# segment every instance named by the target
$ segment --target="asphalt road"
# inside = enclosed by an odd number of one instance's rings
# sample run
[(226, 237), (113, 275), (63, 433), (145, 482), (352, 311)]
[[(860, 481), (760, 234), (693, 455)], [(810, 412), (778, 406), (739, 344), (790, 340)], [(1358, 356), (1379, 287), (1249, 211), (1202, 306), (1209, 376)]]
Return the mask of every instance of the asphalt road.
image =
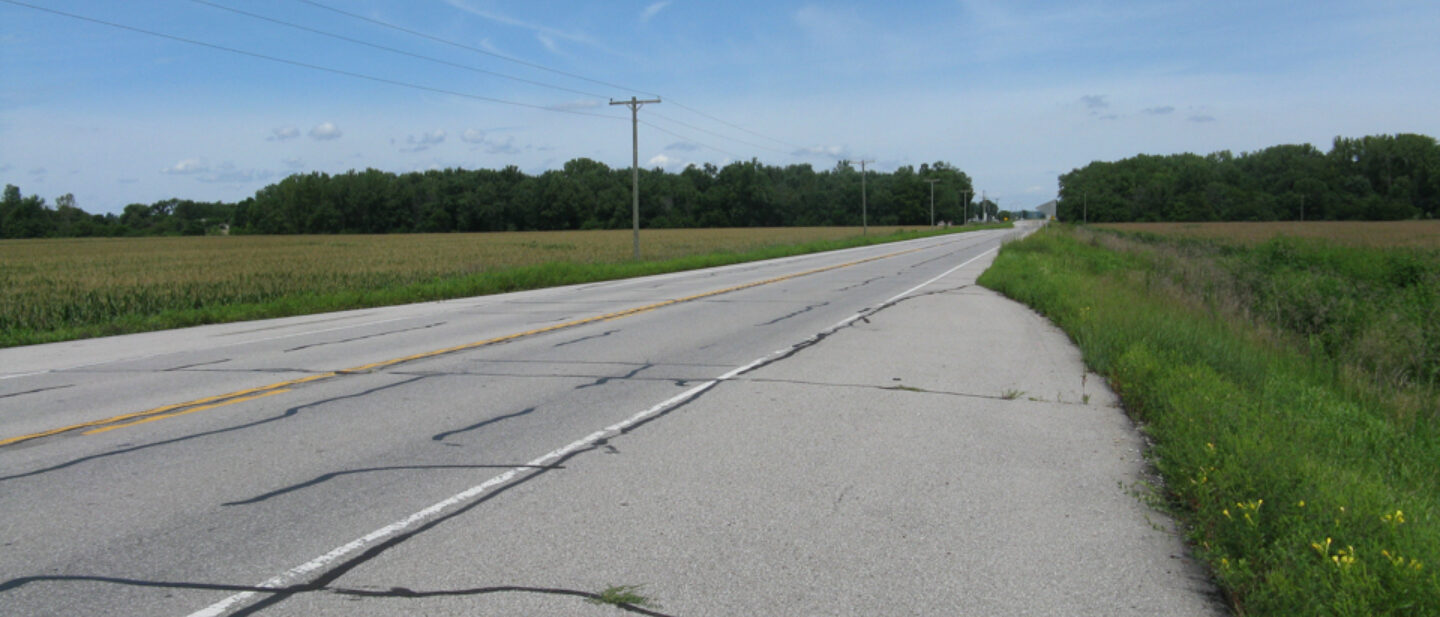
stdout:
[(634, 584), (667, 615), (935, 615), (1218, 615), (1212, 589), (1163, 519), (1131, 494), (1145, 473), (1137, 433), (1062, 335), (1029, 311), (972, 284), (1009, 232), (987, 231), (695, 272), (515, 294), (4, 350), (0, 357), (0, 615), (419, 615), (616, 614), (618, 608), (589, 604), (584, 594)]

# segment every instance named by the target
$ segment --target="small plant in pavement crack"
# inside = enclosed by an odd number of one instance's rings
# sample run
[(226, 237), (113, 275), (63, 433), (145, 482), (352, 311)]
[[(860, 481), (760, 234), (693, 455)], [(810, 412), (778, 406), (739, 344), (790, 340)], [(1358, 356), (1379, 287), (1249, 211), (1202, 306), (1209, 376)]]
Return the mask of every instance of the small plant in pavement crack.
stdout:
[(1025, 394), (1025, 391), (1014, 389), (1007, 389), (1001, 393), (1001, 398), (1005, 400), (1014, 400)]
[(587, 600), (591, 603), (616, 606), (627, 605), (657, 609), (662, 608), (650, 598), (638, 593), (642, 585), (619, 585), (610, 587), (599, 593), (597, 597)]

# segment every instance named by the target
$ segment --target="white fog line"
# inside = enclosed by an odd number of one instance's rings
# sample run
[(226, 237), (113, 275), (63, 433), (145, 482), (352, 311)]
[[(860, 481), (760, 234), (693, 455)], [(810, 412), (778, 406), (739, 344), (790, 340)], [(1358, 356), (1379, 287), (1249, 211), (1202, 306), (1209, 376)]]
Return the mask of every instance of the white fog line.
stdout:
[[(513, 480), (523, 472), (548, 465), (554, 461), (589, 447), (597, 441), (617, 434), (653, 416), (690, 400), (721, 382), (742, 373), (765, 360), (761, 359), (737, 368), (659, 403), (624, 420), (588, 435), (494, 477), (486, 481), (336, 548), (316, 558), (260, 583), (257, 587), (279, 589), (298, 582), (303, 576), (317, 571), (365, 548), (389, 539), (480, 497)], [(247, 591), (235, 594), (191, 614), (187, 617), (217, 617), (257, 596), (261, 592)]]
[(976, 261), (992, 252), (997, 251), (999, 247), (989, 249), (962, 263), (918, 285), (895, 296), (885, 301), (882, 305), (890, 304), (911, 294), (927, 286)]

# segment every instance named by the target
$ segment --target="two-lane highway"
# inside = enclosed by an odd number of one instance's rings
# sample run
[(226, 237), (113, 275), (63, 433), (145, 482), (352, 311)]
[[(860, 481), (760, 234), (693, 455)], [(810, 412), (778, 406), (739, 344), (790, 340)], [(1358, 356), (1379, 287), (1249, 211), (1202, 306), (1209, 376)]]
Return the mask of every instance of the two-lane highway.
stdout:
[(19, 615), (209, 615), (264, 612), (293, 596), (248, 590), (336, 583), (351, 568), (444, 520), (452, 521), (505, 496), (506, 489), (577, 465), (609, 446), (608, 438), (651, 422), (723, 381), (770, 360), (995, 249), (1015, 231), (985, 231), (688, 273), (444, 302), (0, 350), (0, 603), (0, 613)]

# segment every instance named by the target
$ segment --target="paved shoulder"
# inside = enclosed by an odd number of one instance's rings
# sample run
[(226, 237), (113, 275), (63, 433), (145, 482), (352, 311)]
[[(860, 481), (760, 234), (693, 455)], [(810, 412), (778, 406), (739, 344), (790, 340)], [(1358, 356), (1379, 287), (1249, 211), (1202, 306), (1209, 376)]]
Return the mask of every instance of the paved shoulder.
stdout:
[(1144, 472), (1141, 440), (1105, 385), (1087, 372), (1066, 336), (1027, 309), (972, 284), (989, 260), (982, 260), (787, 357), (722, 384), (662, 417), (580, 455), (541, 481), (518, 486), (484, 507), (441, 525), (346, 574), (336, 585), (376, 595), (306, 594), (274, 608), (285, 614), (614, 614), (615, 610), (544, 592), (464, 593), (492, 586), (593, 590), (636, 584), (669, 615), (1223, 615), (1209, 582), (1162, 517), (1131, 494)]

